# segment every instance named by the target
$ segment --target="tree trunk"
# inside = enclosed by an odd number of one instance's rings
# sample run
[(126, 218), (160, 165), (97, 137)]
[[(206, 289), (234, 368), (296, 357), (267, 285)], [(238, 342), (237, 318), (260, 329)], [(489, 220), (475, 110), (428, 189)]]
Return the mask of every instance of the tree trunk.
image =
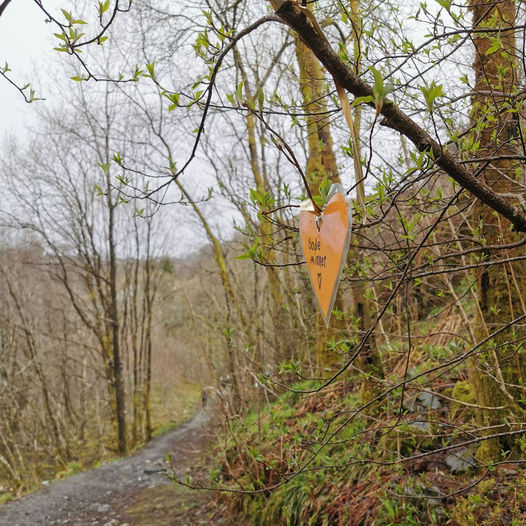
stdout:
[[(470, 377), (479, 405), (486, 407), (505, 406), (500, 410), (481, 409), (477, 414), (480, 426), (503, 426), (488, 432), (504, 432), (524, 414), (525, 402), (524, 381), (526, 377), (526, 352), (520, 344), (525, 335), (524, 324), (508, 326), (512, 321), (525, 313), (526, 279), (523, 262), (511, 262), (484, 268), (477, 275), (478, 322), (476, 328), (476, 338), (480, 341), (496, 331), (501, 331), (484, 346), (483, 352), (470, 362)], [(472, 117), (480, 147), (473, 156), (495, 158), (481, 174), (484, 181), (493, 191), (504, 194), (516, 194), (522, 191), (519, 185), (522, 174), (511, 160), (498, 160), (498, 156), (516, 154), (517, 114), (510, 112), (518, 86), (518, 74), (514, 31), (504, 31), (514, 25), (516, 18), (516, 10), (514, 1), (477, 0), (471, 2), (474, 30), (481, 27), (503, 30), (498, 33), (501, 48), (496, 45), (495, 33), (474, 33), (475, 53), (475, 92)], [(487, 245), (515, 243), (522, 236), (512, 231), (511, 223), (478, 200), (473, 211), (476, 235)], [(512, 440), (487, 440), (480, 445), (477, 455), (482, 461), (499, 459), (501, 450), (513, 450)], [(505, 259), (524, 255), (525, 251), (522, 247), (500, 252)], [(488, 250), (483, 257), (494, 260), (499, 257)]]
[[(247, 333), (247, 338), (249, 342), (253, 339), (250, 337), (251, 331), (243, 311), (228, 274), (227, 264), (223, 255), (219, 241), (212, 231), (206, 219), (197, 205), (192, 199), (184, 187), (179, 179), (175, 179), (176, 184), (190, 204), (198, 217), (213, 247), (215, 260), (219, 269), (221, 281), (225, 292), (228, 310), (232, 305), (237, 315), (238, 321), (241, 329)], [(240, 369), (232, 339), (230, 334), (226, 334), (226, 338), (228, 346), (227, 351), (227, 357), (229, 372), (232, 384), (232, 401), (235, 411), (239, 410), (242, 401), (241, 398), (239, 372)]]
[[(330, 132), (326, 100), (327, 94), (324, 88), (324, 74), (319, 62), (312, 52), (296, 34), (295, 39), (295, 47), (299, 70), (300, 89), (303, 100), (303, 105), (306, 115), (308, 150), (306, 177), (313, 195), (319, 195), (321, 183), (325, 180), (335, 183), (341, 183), (339, 175)], [(337, 334), (346, 329), (345, 315), (331, 318), (331, 328), (326, 327), (321, 315), (317, 315), (316, 334), (316, 364), (321, 374), (326, 374), (343, 360), (340, 355), (330, 344)], [(337, 295), (333, 309), (344, 313), (344, 308), (342, 294), (340, 290)]]
[[(119, 333), (119, 318), (117, 294), (117, 259), (115, 242), (114, 238), (115, 230), (115, 203), (112, 202), (111, 191), (107, 193), (108, 214), (108, 239), (109, 261), (109, 283), (108, 283), (110, 295), (109, 310), (109, 317), (111, 325), (111, 348), (112, 352), (111, 361), (111, 366), (113, 374), (118, 445), (118, 451), (120, 455), (125, 455), (128, 451), (127, 443), (126, 424), (125, 392), (123, 371), (120, 348)], [(106, 175), (107, 179), (107, 187), (111, 188), (108, 171)]]
[[(296, 37), (296, 54), (300, 71), (300, 87), (307, 116), (308, 149), (307, 178), (314, 194), (319, 193), (319, 185), (325, 178), (334, 183), (341, 183), (339, 175), (330, 132), (327, 114), (326, 94), (323, 88), (324, 74), (319, 62), (313, 52), (300, 38)], [(348, 332), (348, 321), (345, 316), (344, 302), (340, 291), (337, 296), (334, 308), (344, 314), (339, 318), (335, 317), (331, 318), (332, 329), (327, 329), (322, 321), (318, 318), (318, 331), (316, 357), (318, 367), (322, 369), (330, 368), (341, 362), (341, 357), (335, 352), (329, 350), (327, 345), (337, 332)], [(382, 367), (372, 337), (363, 347), (360, 353), (359, 365), (372, 375), (370, 380), (363, 380), (362, 393), (364, 400), (372, 397), (374, 377), (382, 376)], [(369, 302), (365, 295), (365, 285), (354, 285), (352, 292), (352, 317), (358, 321), (356, 329), (358, 339), (366, 332), (370, 314)], [(360, 61), (359, 42), (360, 31), (359, 22), (358, 3), (353, 0), (351, 4), (352, 21), (354, 28), (353, 51), (356, 73), (358, 73)], [(361, 116), (359, 112), (354, 120), (355, 136), (359, 136)], [(351, 250), (350, 259), (355, 260), (359, 255), (358, 250)], [(360, 151), (359, 143), (355, 146), (355, 151)]]
[(144, 265), (145, 279), (143, 295), (144, 295), (145, 311), (146, 318), (145, 323), (145, 364), (146, 368), (144, 382), (144, 394), (143, 405), (145, 417), (145, 426), (146, 440), (149, 441), (152, 437), (151, 400), (152, 364), (152, 327), (154, 294), (152, 282), (151, 239), (151, 221), (148, 219), (147, 226), (146, 259)]

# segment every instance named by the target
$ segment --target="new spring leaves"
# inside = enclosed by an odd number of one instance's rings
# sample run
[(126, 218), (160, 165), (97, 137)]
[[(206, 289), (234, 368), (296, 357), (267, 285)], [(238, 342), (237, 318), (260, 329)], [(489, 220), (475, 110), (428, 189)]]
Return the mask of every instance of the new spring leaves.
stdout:
[(300, 216), (300, 239), (310, 279), (322, 316), (327, 327), (330, 319), (349, 246), (351, 227), (351, 215), (348, 210), (341, 185), (333, 184), (329, 192), (327, 202), (320, 216), (316, 214), (308, 201), (301, 211)]

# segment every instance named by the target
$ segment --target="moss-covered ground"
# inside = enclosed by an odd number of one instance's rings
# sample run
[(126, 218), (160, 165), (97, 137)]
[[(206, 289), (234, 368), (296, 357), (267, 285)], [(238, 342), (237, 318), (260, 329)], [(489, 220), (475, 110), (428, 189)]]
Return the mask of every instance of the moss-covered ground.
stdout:
[[(461, 526), (526, 525), (526, 476), (519, 458), (512, 459), (503, 452), (502, 461), (482, 466), (475, 458), (477, 444), (465, 445), (474, 435), (470, 422), (473, 411), (470, 406), (472, 394), (460, 378), (457, 382), (446, 381), (440, 391), (446, 398), (423, 396), (423, 389), (404, 392), (405, 401), (401, 403), (401, 392), (393, 392), (390, 401), (373, 413), (361, 411), (359, 382), (340, 382), (317, 394), (286, 393), (231, 427), (227, 449), (217, 453), (224, 459), (212, 468), (212, 478), (216, 486), (238, 491), (222, 493), (218, 500), (229, 517), (242, 517), (255, 525), (343, 525), (347, 526), (434, 525)], [(315, 384), (307, 382), (293, 386), (293, 391), (307, 391)]]

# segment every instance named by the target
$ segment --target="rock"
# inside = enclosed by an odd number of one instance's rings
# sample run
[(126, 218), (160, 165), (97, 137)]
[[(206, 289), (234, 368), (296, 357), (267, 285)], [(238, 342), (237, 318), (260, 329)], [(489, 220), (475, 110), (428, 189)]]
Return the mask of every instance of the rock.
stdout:
[(431, 430), (429, 422), (425, 421), (414, 421), (409, 423), (410, 426), (420, 429), (425, 432), (430, 432)]
[(512, 477), (517, 476), (519, 472), (516, 468), (516, 466), (508, 464), (504, 464), (500, 466), (500, 470), (503, 475), (507, 477)]
[(465, 472), (476, 467), (478, 465), (476, 460), (468, 449), (464, 449), (457, 452), (449, 454), (445, 459), (447, 465), (452, 474), (457, 474)]
[(442, 405), (438, 397), (432, 393), (426, 392), (418, 394), (417, 398), (418, 402), (424, 407), (429, 409), (436, 410), (442, 407)]

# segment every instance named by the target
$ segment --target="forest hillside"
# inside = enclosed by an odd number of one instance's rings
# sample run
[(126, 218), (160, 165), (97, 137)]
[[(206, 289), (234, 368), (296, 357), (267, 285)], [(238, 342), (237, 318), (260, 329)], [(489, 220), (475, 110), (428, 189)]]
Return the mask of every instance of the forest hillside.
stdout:
[[(22, 80), (13, 63), (0, 68), (0, 81), (36, 109), (34, 127), (21, 137), (5, 136), (0, 151), (0, 476), (4, 501), (36, 487), (42, 482), (117, 456), (126, 456), (157, 434), (194, 413), (197, 406), (213, 399), (218, 418), (216, 445), (210, 461), (210, 480), (174, 477), (179, 484), (215, 495), (226, 517), (262, 524), (449, 524), (524, 524), (526, 509), (524, 492), (526, 339), (526, 132), (524, 112), (526, 9), (519, 0), (417, 1), (332, 0), (243, 2), (223, 0), (175, 3), (162, 0), (109, 1), (57, 7), (36, 0), (33, 4), (51, 26), (56, 61), (49, 62), (49, 81), (59, 100), (45, 102), (33, 83)], [(0, 1), (0, 23), (14, 15), (11, 0)]]

